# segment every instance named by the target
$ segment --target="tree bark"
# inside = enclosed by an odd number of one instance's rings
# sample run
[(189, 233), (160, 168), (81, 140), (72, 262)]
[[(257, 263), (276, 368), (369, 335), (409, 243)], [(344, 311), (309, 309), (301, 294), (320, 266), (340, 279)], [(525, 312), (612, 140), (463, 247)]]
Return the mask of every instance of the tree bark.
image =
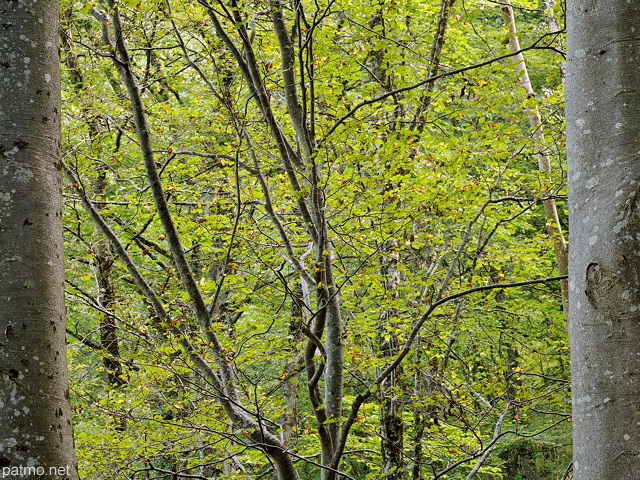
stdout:
[(73, 442), (66, 361), (60, 158), (60, 82), (58, 48), (58, 2), (22, 1), (0, 3), (0, 84), (2, 91), (0, 98), (0, 426), (0, 470), (5, 478), (46, 478), (74, 480), (78, 478)]
[(571, 229), (569, 269), (570, 287), (570, 322), (573, 406), (574, 476), (576, 480), (637, 479), (640, 473), (640, 358), (638, 347), (640, 339), (640, 253), (637, 248), (640, 235), (640, 97), (637, 78), (640, 44), (637, 39), (640, 19), (640, 4), (623, 0), (600, 2), (592, 0), (568, 2), (567, 22), (569, 26), (566, 101), (567, 146)]

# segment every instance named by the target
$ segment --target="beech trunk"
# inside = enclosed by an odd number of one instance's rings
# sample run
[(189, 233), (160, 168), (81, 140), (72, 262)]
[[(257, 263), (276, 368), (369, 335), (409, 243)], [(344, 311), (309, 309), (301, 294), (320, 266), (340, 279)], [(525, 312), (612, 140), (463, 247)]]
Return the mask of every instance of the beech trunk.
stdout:
[(34, 0), (0, 1), (0, 210), (0, 473), (3, 478), (44, 478), (73, 480), (78, 478), (73, 443), (66, 361), (62, 221), (61, 214), (60, 137), (60, 92), (58, 42), (58, 2), (38, 2)]
[(566, 101), (567, 151), (569, 166), (570, 230), (569, 291), (573, 410), (574, 480), (616, 480), (640, 478), (640, 250), (640, 98), (638, 82), (640, 3), (626, 0), (576, 0), (568, 3), (567, 23), (569, 27)]

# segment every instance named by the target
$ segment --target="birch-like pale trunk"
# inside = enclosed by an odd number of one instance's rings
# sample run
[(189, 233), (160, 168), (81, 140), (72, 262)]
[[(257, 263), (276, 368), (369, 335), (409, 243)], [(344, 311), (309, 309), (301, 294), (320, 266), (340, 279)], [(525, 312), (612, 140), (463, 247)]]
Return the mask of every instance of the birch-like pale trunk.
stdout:
[[(542, 201), (547, 225), (547, 231), (552, 238), (559, 275), (566, 275), (568, 271), (568, 250), (565, 238), (561, 227), (555, 202), (552, 197)], [(538, 168), (542, 182), (552, 183), (551, 175), (552, 171), (550, 158), (544, 144), (543, 124), (537, 107), (532, 107), (528, 113), (529, 125), (531, 129), (538, 163)], [(513, 9), (509, 0), (501, 0), (500, 7), (504, 23), (509, 32), (509, 49), (512, 54), (519, 52), (521, 48), (518, 39)], [(513, 58), (517, 75), (519, 75), (518, 82), (519, 86), (525, 90), (528, 97), (535, 97), (535, 92), (531, 83), (523, 53), (517, 53)], [(568, 305), (569, 297), (567, 280), (562, 280), (561, 287), (564, 319), (568, 321)]]
[(576, 0), (568, 3), (567, 23), (569, 27), (566, 96), (566, 121), (569, 186), (570, 240), (569, 279), (573, 414), (573, 459), (575, 480), (619, 480), (640, 478), (640, 116), (640, 94), (638, 90), (640, 3), (626, 0)]
[[(554, 7), (558, 2), (555, 0), (542, 0), (545, 15), (547, 22), (549, 33), (560, 32), (564, 29), (563, 28), (556, 18), (554, 14)], [(562, 81), (564, 82), (566, 75), (566, 62), (562, 56), (559, 64), (559, 68), (561, 73)], [(562, 52), (557, 52), (560, 57)], [(565, 46), (561, 44), (561, 48)]]
[(3, 478), (45, 478), (74, 480), (78, 478), (73, 441), (66, 360), (60, 156), (60, 73), (58, 51), (59, 2), (41, 2), (22, 0), (0, 3), (0, 192), (0, 473)]

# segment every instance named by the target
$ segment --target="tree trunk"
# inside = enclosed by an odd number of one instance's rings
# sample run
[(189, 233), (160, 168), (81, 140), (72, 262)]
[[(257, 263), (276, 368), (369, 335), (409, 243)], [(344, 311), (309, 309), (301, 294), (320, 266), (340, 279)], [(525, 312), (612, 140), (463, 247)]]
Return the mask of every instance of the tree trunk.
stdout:
[(0, 83), (2, 90), (0, 97), (0, 426), (0, 467), (4, 478), (25, 478), (78, 479), (73, 442), (66, 362), (62, 223), (61, 217), (60, 138), (60, 91), (58, 45), (58, 2), (19, 1), (0, 4)]
[[(299, 353), (286, 361), (284, 374), (285, 376), (282, 387), (283, 391), (284, 407), (281, 418), (282, 437), (281, 442), (286, 446), (291, 446), (295, 444), (298, 436), (298, 428), (300, 421), (298, 410), (298, 399), (300, 391), (300, 375), (297, 371), (303, 363), (302, 353)], [(291, 317), (289, 327), (289, 334), (294, 345), (300, 344), (304, 341), (303, 330), (303, 325), (306, 324), (306, 307), (302, 285), (299, 282), (292, 291)]]
[[(552, 238), (559, 275), (566, 275), (568, 270), (568, 250), (560, 223), (555, 201), (551, 198), (542, 202), (547, 226), (547, 231)], [(538, 108), (534, 106), (528, 112), (529, 123), (534, 141), (539, 173), (541, 181), (547, 184), (549, 195), (554, 193), (551, 175), (551, 161), (544, 143), (543, 123)], [(521, 49), (517, 33), (513, 9), (509, 0), (501, 0), (500, 6), (504, 23), (509, 32), (509, 48), (511, 53), (516, 53)], [(524, 57), (521, 53), (512, 57), (516, 64), (516, 72), (519, 76), (518, 81), (519, 85), (525, 90), (528, 97), (535, 97), (535, 92), (530, 80)], [(564, 279), (561, 283), (561, 290), (563, 309), (565, 320), (568, 320), (568, 281)]]
[[(403, 480), (405, 476), (403, 450), (404, 436), (403, 407), (399, 392), (402, 387), (399, 378), (399, 371), (397, 370), (390, 374), (386, 381), (381, 385), (379, 394), (382, 403), (380, 409), (382, 471), (386, 480)], [(381, 272), (384, 282), (384, 288), (390, 302), (397, 299), (399, 295), (400, 278), (398, 246), (396, 239), (390, 239), (381, 246), (382, 256)], [(380, 343), (378, 347), (382, 356), (390, 360), (396, 356), (400, 347), (398, 336), (395, 332), (394, 317), (398, 315), (397, 308), (382, 305), (379, 319)], [(390, 190), (391, 184), (384, 190)]]
[[(125, 384), (120, 356), (118, 329), (115, 318), (111, 313), (115, 306), (116, 300), (112, 272), (113, 258), (109, 243), (105, 239), (101, 239), (94, 245), (94, 258), (98, 288), (98, 299), (104, 311), (100, 319), (100, 337), (101, 345), (104, 350), (103, 355), (103, 365), (105, 369), (108, 384), (114, 387), (118, 387)], [(101, 168), (97, 173), (97, 178), (92, 179), (92, 188), (95, 198), (102, 200), (106, 199), (106, 191), (107, 183), (105, 170)], [(124, 429), (124, 423), (120, 422), (120, 427)], [(98, 211), (103, 209), (98, 207)]]
[(568, 68), (566, 99), (567, 146), (571, 229), (569, 273), (570, 283), (570, 319), (573, 395), (574, 478), (578, 480), (637, 479), (640, 475), (640, 334), (640, 256), (637, 248), (640, 235), (640, 99), (637, 76), (640, 45), (637, 38), (640, 21), (640, 3), (623, 0), (600, 2), (592, 0), (568, 1)]
[[(392, 372), (379, 388), (380, 405), (380, 448), (382, 472), (384, 480), (403, 480), (405, 475), (403, 449), (404, 435), (403, 407), (399, 392), (401, 388), (398, 370)], [(397, 310), (391, 303), (399, 298), (400, 277), (398, 243), (391, 234), (389, 239), (383, 242), (380, 248), (381, 254), (381, 275), (386, 298), (381, 305), (378, 325), (379, 337), (377, 348), (381, 356), (389, 361), (397, 355), (399, 348), (399, 341), (395, 329), (395, 318), (398, 314)], [(371, 80), (379, 84), (379, 93), (384, 93), (393, 89), (393, 75), (388, 75), (389, 65), (385, 58), (387, 50), (375, 48), (375, 42), (372, 38), (369, 56), (369, 69)], [(384, 116), (389, 125), (389, 130), (384, 133), (383, 141), (387, 141), (392, 136), (397, 121), (401, 114), (401, 107), (397, 105), (393, 111)], [(380, 28), (384, 35), (385, 23), (383, 2), (378, 2), (378, 9), (368, 24), (371, 29)], [(394, 208), (396, 200), (394, 196), (385, 194), (398, 186), (391, 182), (384, 184), (383, 191), (385, 208)], [(386, 176), (390, 176), (391, 165), (388, 158), (380, 157), (379, 160)]]

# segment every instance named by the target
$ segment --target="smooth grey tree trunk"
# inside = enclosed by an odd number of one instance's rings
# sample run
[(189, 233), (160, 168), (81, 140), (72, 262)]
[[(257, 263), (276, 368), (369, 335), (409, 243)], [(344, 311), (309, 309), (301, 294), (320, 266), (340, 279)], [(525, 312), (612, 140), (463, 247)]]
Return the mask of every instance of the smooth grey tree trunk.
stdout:
[(570, 325), (573, 395), (574, 480), (616, 480), (640, 478), (640, 89), (638, 80), (640, 71), (640, 2), (624, 0), (574, 0), (568, 3), (568, 54), (566, 95), (567, 151), (569, 166), (570, 233)]
[(60, 92), (58, 42), (58, 1), (4, 0), (0, 2), (0, 406), (0, 477), (27, 479), (44, 478), (73, 480), (78, 478), (73, 443), (66, 362), (62, 223), (61, 212), (60, 140)]

